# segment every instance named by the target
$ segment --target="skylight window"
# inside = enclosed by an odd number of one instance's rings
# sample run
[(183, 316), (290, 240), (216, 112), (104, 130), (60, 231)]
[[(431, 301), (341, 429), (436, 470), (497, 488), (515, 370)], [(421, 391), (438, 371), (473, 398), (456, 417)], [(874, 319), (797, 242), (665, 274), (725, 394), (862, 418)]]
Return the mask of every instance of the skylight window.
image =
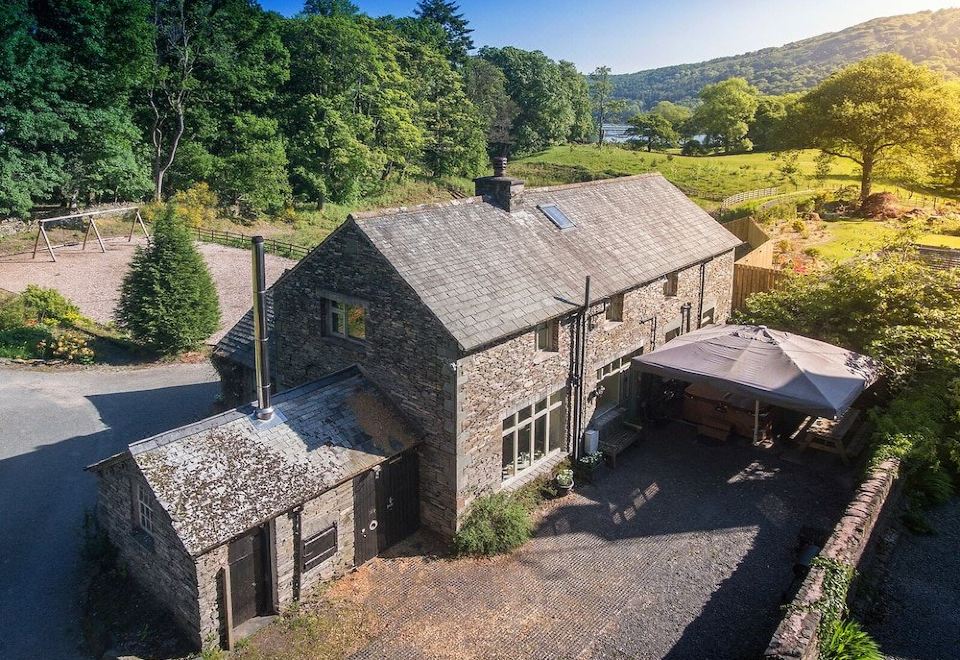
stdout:
[(554, 204), (544, 204), (537, 207), (561, 230), (571, 229), (575, 227), (574, 223), (571, 221), (559, 207)]

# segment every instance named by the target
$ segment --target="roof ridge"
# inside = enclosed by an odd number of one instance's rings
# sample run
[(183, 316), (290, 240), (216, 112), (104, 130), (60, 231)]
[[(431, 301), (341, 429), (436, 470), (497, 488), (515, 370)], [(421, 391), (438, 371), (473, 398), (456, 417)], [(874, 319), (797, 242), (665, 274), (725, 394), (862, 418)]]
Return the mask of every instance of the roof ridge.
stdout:
[(625, 176), (609, 177), (604, 178), (558, 185), (533, 188), (527, 188), (525, 192), (550, 192), (598, 186), (616, 183), (620, 183), (642, 179), (655, 178), (666, 180), (662, 173), (658, 171), (648, 172)]
[(409, 213), (429, 209), (450, 207), (481, 202), (483, 197), (477, 196), (471, 196), (469, 197), (432, 202), (409, 206), (386, 207), (361, 211), (355, 211), (350, 213), (348, 217), (356, 221), (369, 219), (402, 213)]

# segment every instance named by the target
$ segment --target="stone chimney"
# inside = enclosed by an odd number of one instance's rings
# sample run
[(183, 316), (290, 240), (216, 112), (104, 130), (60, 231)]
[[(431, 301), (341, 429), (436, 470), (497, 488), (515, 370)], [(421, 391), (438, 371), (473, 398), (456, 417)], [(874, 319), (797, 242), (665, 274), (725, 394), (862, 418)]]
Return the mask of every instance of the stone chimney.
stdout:
[(492, 176), (482, 177), (475, 179), (475, 194), (481, 197), (487, 202), (495, 205), (509, 212), (518, 208), (522, 201), (524, 186), (523, 180), (513, 178), (506, 175), (507, 157), (494, 157), (492, 163), (494, 172)]

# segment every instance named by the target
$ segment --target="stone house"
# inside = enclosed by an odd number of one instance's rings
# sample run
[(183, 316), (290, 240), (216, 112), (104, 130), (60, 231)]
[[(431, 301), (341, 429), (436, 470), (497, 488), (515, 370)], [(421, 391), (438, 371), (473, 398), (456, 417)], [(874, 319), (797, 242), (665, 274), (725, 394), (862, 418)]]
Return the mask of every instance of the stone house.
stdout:
[(215, 348), (213, 361), (221, 375), (225, 399), (254, 400), (254, 366), (268, 356), (276, 413), (271, 421), (260, 420), (258, 409), (247, 404), (197, 423), (131, 445), (129, 450), (90, 467), (99, 477), (98, 517), (136, 579), (154, 593), (197, 646), (209, 640), (226, 646), (315, 584), (363, 563), (423, 524), (445, 537), (454, 534), (465, 510), (479, 494), (520, 486), (580, 450), (587, 430), (602, 435), (619, 427), (631, 395), (630, 358), (703, 324), (724, 322), (730, 312), (736, 238), (658, 174), (526, 190), (522, 181), (505, 176), (502, 161), (494, 175), (476, 180), (476, 197), (444, 203), (355, 214), (272, 286), (261, 313), (270, 329), (269, 349), (256, 354), (253, 315), (246, 315)]
[[(479, 493), (516, 486), (551, 468), (577, 444), (586, 429), (605, 433), (617, 427), (627, 402), (629, 358), (702, 324), (724, 322), (730, 313), (734, 252), (740, 242), (658, 173), (547, 188), (525, 189), (522, 181), (506, 176), (502, 170), (476, 181), (476, 197), (437, 204), (357, 213), (273, 286), (272, 374), (280, 391), (357, 363), (425, 433), (419, 453), (421, 521), (447, 537), (453, 533), (464, 510)], [(214, 351), (226, 391), (252, 395), (242, 384), (249, 376), (241, 356), (250, 337), (240, 323)]]
[[(248, 405), (130, 445), (129, 450), (89, 467), (98, 477), (98, 519), (118, 550), (132, 577), (152, 593), (195, 647), (216, 643), (231, 648), (233, 639), (249, 633), (257, 624), (299, 598), (301, 592), (372, 557), (418, 527), (415, 447), (422, 436), (358, 367), (354, 366), (280, 394), (273, 399), (274, 416), (267, 422), (259, 420)], [(392, 515), (377, 521), (378, 499), (396, 503)]]

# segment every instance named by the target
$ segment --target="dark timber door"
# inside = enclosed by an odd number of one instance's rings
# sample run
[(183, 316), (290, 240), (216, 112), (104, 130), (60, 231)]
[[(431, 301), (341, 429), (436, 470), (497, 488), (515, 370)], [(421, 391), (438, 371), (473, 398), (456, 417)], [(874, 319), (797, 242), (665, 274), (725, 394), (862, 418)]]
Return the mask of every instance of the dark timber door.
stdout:
[(388, 461), (375, 469), (357, 477), (354, 482), (355, 504), (355, 564), (360, 565), (409, 535), (419, 527), (418, 458), (416, 452), (407, 452)]
[(228, 548), (228, 558), (230, 569), (231, 603), (234, 628), (252, 618), (269, 613), (271, 599), (270, 592), (268, 563), (269, 557), (268, 539), (269, 535), (265, 526), (259, 527), (242, 537), (231, 542)]

